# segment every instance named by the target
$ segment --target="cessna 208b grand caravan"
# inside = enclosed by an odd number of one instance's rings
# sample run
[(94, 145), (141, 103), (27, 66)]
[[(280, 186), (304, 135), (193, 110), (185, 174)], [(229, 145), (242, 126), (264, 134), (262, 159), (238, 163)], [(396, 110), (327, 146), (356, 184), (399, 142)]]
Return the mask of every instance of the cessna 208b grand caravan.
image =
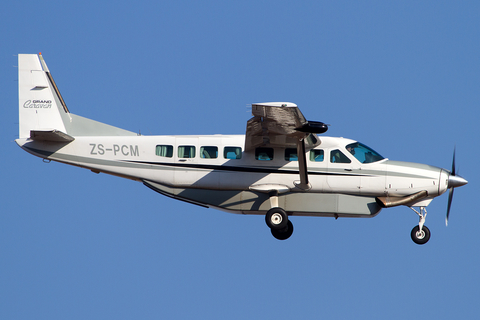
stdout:
[(411, 236), (415, 243), (424, 244), (430, 239), (430, 230), (425, 226), (426, 208), (433, 199), (450, 188), (446, 222), (450, 211), (454, 188), (467, 184), (466, 180), (455, 174), (455, 154), (451, 171), (427, 165), (388, 160), (362, 143), (349, 139), (318, 136), (328, 130), (323, 122), (307, 121), (295, 104), (286, 102), (258, 103), (252, 105), (253, 118), (247, 121), (246, 135), (168, 136), (145, 136), (95, 121), (70, 113), (53, 79), (41, 54), (20, 54), (19, 59), (19, 138), (15, 141), (24, 150), (43, 159), (55, 161), (138, 181), (162, 195), (201, 206), (235, 213), (265, 215), (266, 222), (275, 238), (283, 241), (292, 235), (293, 229), (290, 216), (375, 217), (381, 209), (403, 205), (411, 208), (419, 217), (419, 224), (412, 229)]

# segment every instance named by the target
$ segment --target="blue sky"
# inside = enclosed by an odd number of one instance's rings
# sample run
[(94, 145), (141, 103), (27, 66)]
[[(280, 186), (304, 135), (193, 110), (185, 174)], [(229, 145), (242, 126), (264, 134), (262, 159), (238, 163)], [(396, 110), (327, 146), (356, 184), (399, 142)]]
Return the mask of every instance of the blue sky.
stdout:
[[(418, 316), (429, 319), (471, 318), (479, 314), (480, 258), (478, 253), (480, 220), (476, 202), (478, 186), (480, 75), (480, 4), (475, 1), (266, 1), (85, 1), (12, 1), (3, 4), (0, 13), (0, 79), (3, 109), (1, 123), (2, 168), (0, 172), (0, 318), (5, 319), (334, 319), (402, 319)], [(56, 163), (47, 164), (19, 149), (14, 142), (18, 135), (17, 53), (42, 53), (71, 112), (143, 134), (244, 134), (250, 102), (289, 101), (298, 104), (306, 118), (331, 124), (328, 135), (358, 139), (390, 159), (424, 163), (450, 169), (453, 150), (456, 145), (458, 171), (470, 184), (456, 190), (448, 228), (444, 224), (448, 195), (437, 198), (428, 206), (427, 222), (433, 238), (423, 247), (412, 243), (409, 231), (419, 222), (415, 213), (406, 207), (386, 209), (373, 219), (292, 218), (296, 231), (288, 241), (275, 241), (261, 216), (241, 216), (198, 207), (166, 198), (135, 182)]]

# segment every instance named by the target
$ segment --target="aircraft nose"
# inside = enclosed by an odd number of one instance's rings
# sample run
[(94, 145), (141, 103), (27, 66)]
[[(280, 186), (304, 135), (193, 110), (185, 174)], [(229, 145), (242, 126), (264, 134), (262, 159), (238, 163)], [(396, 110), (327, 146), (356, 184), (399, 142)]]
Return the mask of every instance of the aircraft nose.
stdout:
[(468, 182), (468, 181), (460, 176), (456, 175), (450, 175), (448, 179), (448, 188), (454, 188), (462, 186), (467, 184)]

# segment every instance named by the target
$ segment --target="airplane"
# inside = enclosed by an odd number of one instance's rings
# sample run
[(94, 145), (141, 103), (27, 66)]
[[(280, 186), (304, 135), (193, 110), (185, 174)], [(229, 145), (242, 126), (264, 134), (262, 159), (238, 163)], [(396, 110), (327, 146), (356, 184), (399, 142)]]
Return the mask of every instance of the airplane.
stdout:
[(104, 173), (140, 182), (149, 188), (165, 196), (200, 206), (241, 214), (264, 215), (266, 223), (274, 237), (279, 240), (288, 239), (294, 231), (290, 217), (297, 216), (350, 217), (374, 217), (384, 208), (407, 206), (419, 216), (419, 223), (411, 230), (411, 238), (417, 244), (427, 244), (431, 234), (425, 223), (427, 212), (426, 208), (434, 198), (449, 190), (446, 220), (447, 225), (455, 187), (466, 185), (468, 181), (456, 174), (454, 149), (452, 171), (428, 165), (389, 160), (361, 142), (351, 139), (321, 136), (329, 128), (324, 122), (306, 120), (296, 104), (288, 102), (255, 103), (251, 105), (253, 117), (247, 122), (245, 135), (179, 135), (145, 136), (70, 113), (48, 68), (41, 54), (19, 54), (19, 138), (15, 141), (22, 149), (46, 161), (54, 161), (88, 169), (95, 173)]

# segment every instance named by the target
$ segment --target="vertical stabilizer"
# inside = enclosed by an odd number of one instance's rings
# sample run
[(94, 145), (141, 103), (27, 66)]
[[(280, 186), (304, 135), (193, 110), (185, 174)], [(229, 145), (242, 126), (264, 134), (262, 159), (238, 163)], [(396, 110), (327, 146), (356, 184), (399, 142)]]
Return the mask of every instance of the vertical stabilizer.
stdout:
[(18, 58), (19, 62), (18, 66), (19, 72), (19, 138), (30, 138), (30, 131), (41, 130), (39, 131), (54, 130), (60, 131), (65, 133), (66, 129), (62, 117), (69, 117), (68, 110), (55, 84), (41, 55), (31, 54), (19, 54)]
[[(65, 134), (71, 137), (80, 136), (133, 136), (138, 134), (119, 128), (70, 113), (41, 54), (19, 54), (19, 139), (59, 139), (63, 141)], [(46, 134), (46, 132), (51, 132), (51, 134)]]

